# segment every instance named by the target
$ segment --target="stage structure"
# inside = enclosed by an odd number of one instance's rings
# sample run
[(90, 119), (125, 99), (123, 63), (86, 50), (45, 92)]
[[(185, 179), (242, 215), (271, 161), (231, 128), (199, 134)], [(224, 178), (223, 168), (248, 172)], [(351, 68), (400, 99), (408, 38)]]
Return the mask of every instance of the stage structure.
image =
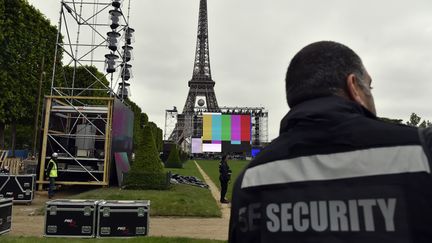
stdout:
[(174, 131), (176, 127), (177, 121), (178, 111), (176, 106), (173, 106), (173, 109), (166, 109), (165, 112), (165, 119), (164, 136), (164, 140), (169, 140), (169, 138)]
[(192, 129), (191, 129), (193, 122), (195, 112), (199, 111), (216, 112), (220, 111), (217, 101), (214, 89), (215, 83), (212, 79), (210, 64), (208, 32), (207, 0), (200, 0), (197, 37), (195, 57), (192, 78), (188, 83), (189, 89), (188, 95), (182, 113), (177, 115), (175, 128), (170, 134), (168, 139), (181, 146), (184, 151), (189, 151), (191, 143)]
[(257, 147), (262, 146), (268, 142), (268, 112), (265, 107), (221, 107), (222, 114), (250, 114), (251, 120), (251, 143), (252, 147)]
[(38, 189), (42, 190), (42, 185), (48, 183), (44, 177), (44, 171), (52, 153), (56, 151), (59, 155), (57, 163), (59, 175), (56, 183), (67, 185), (109, 185), (111, 175), (119, 175), (114, 178), (121, 182), (123, 173), (129, 169), (129, 160), (132, 150), (132, 140), (133, 114), (123, 101), (130, 95), (131, 64), (134, 36), (134, 29), (129, 26), (130, 1), (116, 0), (92, 0), (88, 1), (62, 0), (60, 4), (60, 14), (55, 52), (50, 95), (45, 97), (42, 142), (39, 161)]

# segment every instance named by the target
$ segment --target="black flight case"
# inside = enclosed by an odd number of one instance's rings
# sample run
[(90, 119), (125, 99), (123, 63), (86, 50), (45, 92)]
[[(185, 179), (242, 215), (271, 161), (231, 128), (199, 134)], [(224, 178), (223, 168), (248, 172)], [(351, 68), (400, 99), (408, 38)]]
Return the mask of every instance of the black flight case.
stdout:
[(12, 203), (12, 198), (0, 198), (0, 235), (10, 231), (11, 230), (12, 214), (12, 207), (13, 201)]
[(97, 237), (127, 237), (144, 236), (148, 234), (149, 222), (150, 201), (146, 200), (128, 201), (120, 201), (108, 200), (106, 201), (101, 201), (98, 205), (98, 216)]
[(13, 202), (26, 203), (30, 204), (34, 198), (35, 180), (35, 174), (20, 175), (0, 174), (0, 197), (7, 198), (13, 198)]
[(58, 199), (46, 202), (44, 237), (66, 237), (89, 238), (95, 237), (96, 227), (96, 215), (97, 205), (99, 201), (95, 200), (75, 200)]

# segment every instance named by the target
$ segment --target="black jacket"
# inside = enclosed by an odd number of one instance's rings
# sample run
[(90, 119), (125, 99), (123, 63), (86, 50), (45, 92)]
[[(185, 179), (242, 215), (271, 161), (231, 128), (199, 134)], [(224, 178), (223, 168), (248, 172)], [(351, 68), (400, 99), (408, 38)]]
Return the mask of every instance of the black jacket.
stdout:
[(228, 182), (230, 180), (231, 176), (231, 171), (226, 161), (220, 161), (219, 166), (219, 171), (220, 175), (219, 177), (220, 181)]
[(423, 131), (426, 146), (422, 146), (417, 128), (384, 122), (359, 105), (339, 97), (325, 97), (304, 102), (293, 108), (281, 122), (280, 135), (253, 160), (238, 178), (234, 186), (229, 233), (229, 242), (267, 242), (338, 243), (342, 242), (359, 243), (432, 242), (432, 178), (430, 170), (431, 161), (429, 157), (432, 140), (432, 130)]

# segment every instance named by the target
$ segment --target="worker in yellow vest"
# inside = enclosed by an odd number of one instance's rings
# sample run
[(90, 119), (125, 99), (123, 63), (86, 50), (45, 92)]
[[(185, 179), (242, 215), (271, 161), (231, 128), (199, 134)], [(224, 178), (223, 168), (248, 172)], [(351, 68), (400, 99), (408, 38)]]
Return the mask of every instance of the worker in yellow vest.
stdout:
[(57, 164), (57, 162), (58, 154), (54, 152), (52, 155), (50, 160), (49, 160), (47, 169), (45, 174), (49, 179), (48, 197), (51, 199), (54, 195), (55, 185), (55, 181), (58, 175)]

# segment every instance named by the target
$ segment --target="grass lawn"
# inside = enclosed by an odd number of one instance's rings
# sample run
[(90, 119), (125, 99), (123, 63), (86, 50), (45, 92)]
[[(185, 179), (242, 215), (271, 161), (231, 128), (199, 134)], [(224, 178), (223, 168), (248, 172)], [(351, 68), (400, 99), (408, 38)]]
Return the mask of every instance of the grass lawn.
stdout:
[[(220, 191), (219, 172), (219, 160), (196, 160), (197, 162), (200, 166), (217, 186)], [(229, 160), (228, 163), (229, 166), (232, 171), (231, 179), (229, 185), (228, 183), (228, 188), (226, 198), (230, 199), (231, 201), (232, 192), (232, 188), (235, 181), (237, 177), (243, 169), (250, 161), (240, 160)]]
[[(75, 195), (69, 198), (80, 199), (94, 199), (117, 200), (150, 200), (150, 215), (155, 216), (173, 216), (208, 217), (221, 217), (221, 213), (209, 189), (202, 188), (189, 185), (174, 185), (170, 190), (124, 190), (117, 188), (103, 188), (92, 190)], [(166, 169), (175, 173), (187, 176), (194, 176), (204, 180), (192, 160), (185, 164), (183, 169)]]
[(183, 238), (159, 237), (144, 237), (125, 239), (119, 239), (121, 238), (113, 239), (95, 239), (93, 238), (89, 239), (67, 238), (49, 238), (27, 237), (15, 237), (1, 236), (1, 242), (14, 243), (46, 243), (44, 242), (53, 243), (65, 243), (70, 242), (79, 243), (102, 242), (121, 242), (125, 241), (129, 243), (138, 243), (136, 242), (145, 243), (170, 243), (174, 242), (179, 243), (221, 243), (226, 241), (211, 240), (199, 239)]

